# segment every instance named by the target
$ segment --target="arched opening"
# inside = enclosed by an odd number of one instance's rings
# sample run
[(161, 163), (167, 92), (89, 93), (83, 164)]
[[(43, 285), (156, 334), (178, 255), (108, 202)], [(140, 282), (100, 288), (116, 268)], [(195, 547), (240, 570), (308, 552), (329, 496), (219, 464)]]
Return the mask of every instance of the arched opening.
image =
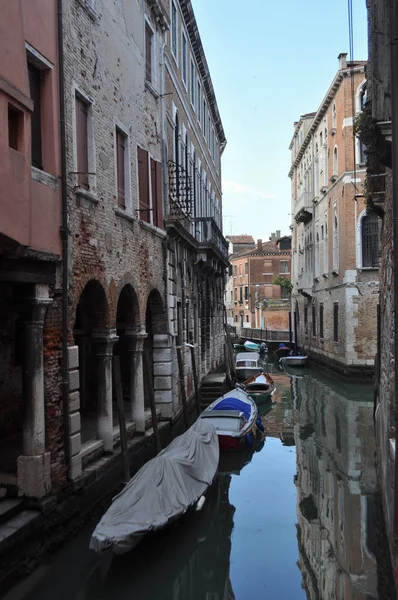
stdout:
[[(171, 370), (168, 374), (168, 367), (158, 367), (158, 371), (155, 370), (155, 363), (166, 365), (171, 364), (171, 356), (168, 355), (168, 349), (167, 320), (163, 302), (160, 293), (156, 290), (152, 290), (148, 298), (146, 312), (145, 324), (147, 336), (144, 343), (144, 353), (148, 358), (149, 368), (150, 372), (148, 374), (144, 369), (144, 401), (145, 409), (150, 408), (149, 386), (148, 377), (152, 380), (155, 393), (155, 397), (165, 395), (161, 392), (171, 392)], [(155, 355), (156, 349), (160, 351), (156, 357)], [(161, 376), (165, 371), (167, 375)]]
[(106, 296), (103, 288), (97, 280), (91, 280), (86, 285), (79, 299), (76, 309), (74, 332), (75, 345), (78, 347), (79, 363), (80, 399), (81, 429), (82, 444), (98, 437), (97, 416), (97, 405), (100, 383), (97, 370), (98, 363), (93, 338), (98, 334), (106, 330), (108, 323), (108, 306)]
[(133, 412), (133, 408), (132, 404), (134, 400), (133, 389), (135, 370), (134, 352), (136, 345), (136, 339), (139, 328), (139, 306), (137, 296), (133, 288), (130, 284), (126, 284), (121, 291), (117, 304), (116, 323), (116, 331), (118, 339), (114, 346), (113, 354), (119, 356), (121, 379), (126, 418), (129, 419)]

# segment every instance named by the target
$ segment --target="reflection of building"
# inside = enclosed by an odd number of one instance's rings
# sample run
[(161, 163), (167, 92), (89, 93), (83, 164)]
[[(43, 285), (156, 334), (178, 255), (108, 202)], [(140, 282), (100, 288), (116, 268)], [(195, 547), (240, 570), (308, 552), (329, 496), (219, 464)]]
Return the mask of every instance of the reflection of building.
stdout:
[(378, 266), (379, 220), (375, 212), (367, 212), (362, 186), (365, 170), (365, 157), (362, 144), (356, 141), (353, 133), (354, 119), (362, 113), (366, 100), (365, 61), (347, 62), (345, 53), (339, 56), (339, 68), (317, 112), (303, 115), (294, 125), (294, 133), (291, 143), (291, 168), (289, 174), (292, 180), (292, 285), (292, 301), (297, 320), (299, 344), (320, 360), (334, 361), (336, 369), (371, 369), (376, 349), (376, 307), (378, 299)]
[(300, 555), (299, 565), (303, 576), (303, 583), (309, 600), (353, 600), (360, 591), (368, 598), (377, 598), (376, 589), (377, 583), (375, 559), (373, 555), (372, 534), (368, 527), (372, 514), (372, 504), (375, 487), (374, 454), (372, 419), (372, 403), (360, 401), (360, 391), (356, 400), (348, 400), (344, 395), (344, 389), (339, 393), (313, 378), (299, 380), (299, 392), (301, 399), (299, 422), (295, 427), (298, 475), (296, 479), (297, 489), (298, 539)]
[(291, 240), (290, 236), (281, 237), (279, 230), (271, 235), (270, 241), (266, 242), (258, 241), (256, 247), (245, 249), (230, 255), (231, 270), (225, 300), (229, 322), (240, 328), (259, 328), (271, 330), (288, 330), (288, 314), (290, 307), (290, 284)]

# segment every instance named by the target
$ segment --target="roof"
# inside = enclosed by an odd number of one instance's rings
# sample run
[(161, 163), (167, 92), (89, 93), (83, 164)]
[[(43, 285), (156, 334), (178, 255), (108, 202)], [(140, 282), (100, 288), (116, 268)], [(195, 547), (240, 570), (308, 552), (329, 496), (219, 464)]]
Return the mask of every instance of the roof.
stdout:
[(245, 243), (245, 244), (249, 243), (253, 243), (254, 245), (254, 238), (250, 235), (249, 235), (243, 234), (245, 235), (227, 236), (226, 235), (226, 239), (230, 241), (234, 244)]

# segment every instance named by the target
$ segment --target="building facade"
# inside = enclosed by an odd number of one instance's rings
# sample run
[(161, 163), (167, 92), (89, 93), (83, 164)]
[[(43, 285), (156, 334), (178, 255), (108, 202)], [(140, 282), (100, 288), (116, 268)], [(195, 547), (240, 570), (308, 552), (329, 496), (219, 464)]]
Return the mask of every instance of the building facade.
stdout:
[[(220, 364), (224, 356), (224, 313), (223, 300), (226, 270), (228, 264), (228, 243), (222, 235), (221, 172), (221, 157), (226, 141), (210, 75), (190, 0), (172, 0), (165, 3), (170, 27), (164, 53), (164, 98), (163, 143), (165, 167), (165, 228), (167, 232), (167, 306), (173, 357), (181, 347), (184, 374), (175, 372), (175, 382), (183, 375), (188, 396), (193, 394), (192, 356), (187, 343), (195, 346), (196, 364), (201, 377)], [(176, 387), (171, 395), (178, 399), (181, 389)]]
[(297, 325), (299, 346), (318, 360), (343, 371), (361, 368), (372, 372), (376, 347), (376, 333), (378, 290), (379, 219), (375, 213), (367, 208), (363, 187), (366, 159), (363, 145), (354, 135), (354, 121), (363, 111), (366, 98), (365, 62), (347, 62), (345, 53), (339, 56), (339, 68), (317, 112), (303, 115), (294, 127), (294, 135), (290, 145), (292, 165), (289, 174), (292, 181), (292, 245), (293, 249), (292, 302)]
[(238, 328), (258, 328), (272, 330), (287, 330), (289, 325), (288, 316), (290, 308), (291, 240), (290, 236), (280, 237), (280, 231), (271, 234), (270, 241), (266, 242), (258, 240), (255, 248), (240, 251), (230, 256), (231, 274), (226, 288), (230, 295), (225, 297), (226, 309), (229, 322)]
[(60, 486), (65, 478), (65, 467), (62, 426), (61, 347), (61, 235), (61, 191), (60, 187), (61, 165), (59, 118), (59, 80), (57, 18), (56, 3), (52, 1), (10, 2), (2, 0), (0, 6), (2, 16), (0, 29), (0, 324), (0, 497), (8, 494), (41, 497)]

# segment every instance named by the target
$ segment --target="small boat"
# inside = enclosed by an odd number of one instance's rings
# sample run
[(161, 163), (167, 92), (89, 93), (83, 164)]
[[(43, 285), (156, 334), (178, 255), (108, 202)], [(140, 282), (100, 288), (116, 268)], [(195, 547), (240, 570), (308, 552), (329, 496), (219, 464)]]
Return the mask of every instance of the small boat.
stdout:
[(217, 434), (211, 422), (204, 419), (199, 419), (184, 434), (177, 437), (162, 451), (154, 458), (146, 463), (114, 499), (110, 507), (94, 530), (90, 542), (90, 548), (98, 552), (110, 550), (115, 554), (125, 554), (134, 548), (148, 532), (161, 529), (181, 516), (198, 502), (212, 483), (217, 470), (219, 459), (219, 443)]
[(260, 345), (256, 343), (249, 340), (246, 340), (244, 343), (244, 347), (246, 351), (251, 352), (259, 352), (260, 348)]
[(279, 363), (284, 366), (301, 367), (307, 366), (308, 361), (308, 357), (306, 356), (299, 355), (299, 356), (294, 355), (291, 355), (280, 358)]
[(262, 366), (260, 356), (258, 352), (254, 352), (250, 353), (246, 352), (236, 354), (236, 371), (238, 379), (244, 380), (247, 379), (253, 375), (262, 372)]
[(243, 342), (238, 341), (233, 343), (233, 347), (236, 352), (241, 352), (245, 350), (245, 347)]
[(257, 405), (265, 403), (271, 400), (276, 388), (275, 384), (271, 376), (262, 371), (259, 375), (254, 375), (248, 379), (242, 384), (245, 390), (256, 403)]
[(201, 420), (209, 422), (215, 427), (218, 436), (221, 451), (233, 451), (248, 447), (251, 448), (254, 444), (254, 440), (257, 429), (264, 430), (259, 418), (257, 406), (250, 396), (243, 390), (239, 388), (235, 388), (208, 406), (200, 415)]
[(287, 356), (291, 353), (291, 349), (289, 347), (282, 343), (280, 343), (278, 348), (274, 351), (274, 353), (278, 359)]

